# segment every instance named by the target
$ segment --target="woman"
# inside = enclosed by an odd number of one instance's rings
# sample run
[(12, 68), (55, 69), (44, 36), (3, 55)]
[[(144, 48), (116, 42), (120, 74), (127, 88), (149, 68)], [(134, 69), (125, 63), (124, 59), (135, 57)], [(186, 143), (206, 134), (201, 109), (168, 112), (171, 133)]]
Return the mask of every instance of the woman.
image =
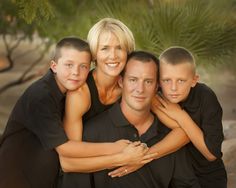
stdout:
[[(125, 24), (116, 19), (108, 18), (104, 18), (94, 25), (90, 30), (87, 37), (90, 47), (93, 59), (95, 63), (95, 68), (91, 70), (88, 76), (87, 83), (88, 84), (75, 91), (67, 93), (66, 106), (66, 111), (64, 121), (64, 127), (68, 137), (71, 140), (81, 141), (82, 146), (82, 116), (84, 121), (102, 112), (108, 108), (119, 99), (121, 93), (121, 89), (118, 84), (118, 80), (121, 72), (125, 66), (128, 54), (134, 50), (135, 46), (134, 38), (132, 33)], [(86, 148), (86, 153), (94, 153), (93, 157), (89, 156), (87, 158), (82, 154), (83, 152), (81, 148), (81, 158), (66, 158), (60, 155), (60, 160), (63, 171), (68, 172), (89, 172), (130, 164), (135, 163), (138, 161), (142, 161), (142, 163), (147, 163), (153, 159), (154, 154), (146, 154), (149, 149), (139, 142), (130, 143), (128, 140), (119, 140), (119, 144), (113, 143), (108, 151), (107, 146), (102, 157), (95, 154), (96, 149), (98, 144), (100, 149), (102, 146), (98, 143), (94, 144), (94, 149)], [(61, 187), (76, 187), (77, 184), (84, 185), (89, 185), (89, 178), (88, 174), (84, 174), (83, 180), (76, 177), (76, 173), (64, 173), (62, 178)]]

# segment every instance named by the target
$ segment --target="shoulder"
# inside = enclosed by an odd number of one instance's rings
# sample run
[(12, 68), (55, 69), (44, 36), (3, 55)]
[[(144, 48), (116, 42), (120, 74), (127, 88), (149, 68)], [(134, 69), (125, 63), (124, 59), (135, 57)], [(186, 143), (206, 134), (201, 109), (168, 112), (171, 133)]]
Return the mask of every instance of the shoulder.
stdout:
[(34, 104), (45, 101), (45, 104), (51, 101), (51, 102), (55, 100), (53, 94), (52, 88), (42, 79), (42, 78), (36, 81), (27, 88), (22, 97), (25, 98), (30, 102), (34, 103)]
[(210, 87), (203, 83), (197, 83), (197, 84), (191, 91), (190, 95), (193, 95), (195, 99), (196, 98), (201, 101), (205, 101), (209, 100), (209, 102), (212, 101), (216, 101), (218, 100), (216, 95), (215, 93)]

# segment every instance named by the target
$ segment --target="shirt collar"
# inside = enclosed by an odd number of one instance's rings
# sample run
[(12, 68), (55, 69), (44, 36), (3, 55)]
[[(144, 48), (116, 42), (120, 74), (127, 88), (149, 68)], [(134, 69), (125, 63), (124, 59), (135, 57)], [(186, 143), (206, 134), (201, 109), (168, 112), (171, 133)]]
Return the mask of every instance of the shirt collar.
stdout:
[(109, 115), (113, 118), (111, 118), (115, 126), (120, 127), (130, 125), (130, 124), (126, 118), (125, 117), (122, 111), (121, 110), (120, 104), (121, 103), (117, 102), (109, 109)]
[[(129, 122), (125, 117), (121, 110), (120, 104), (121, 103), (117, 102), (109, 109), (109, 114), (111, 118), (112, 121), (116, 127), (131, 126), (132, 126)], [(152, 124), (146, 132), (142, 135), (141, 134), (140, 140), (141, 138), (142, 142), (146, 142), (152, 138), (156, 136), (157, 136), (158, 132), (162, 132), (158, 126), (159, 122), (155, 115), (154, 117), (154, 120)]]

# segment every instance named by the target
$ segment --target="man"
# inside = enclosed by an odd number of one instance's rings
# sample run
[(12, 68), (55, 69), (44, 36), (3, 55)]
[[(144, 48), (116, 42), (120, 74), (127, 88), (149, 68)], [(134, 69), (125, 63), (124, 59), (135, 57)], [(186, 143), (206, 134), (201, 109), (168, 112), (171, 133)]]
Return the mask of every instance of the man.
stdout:
[[(154, 97), (157, 90), (158, 66), (158, 61), (156, 57), (149, 53), (140, 51), (130, 53), (125, 69), (122, 73), (122, 77), (119, 81), (120, 86), (122, 89), (122, 97), (120, 103), (118, 102), (110, 109), (90, 120), (85, 124), (83, 136), (85, 141), (100, 142), (110, 142), (122, 139), (127, 139), (133, 141), (139, 140), (145, 143), (149, 146), (153, 145), (164, 137), (168, 131), (166, 127), (160, 126), (157, 118), (150, 112), (152, 98)], [(145, 166), (134, 172), (118, 178), (113, 178), (108, 175), (110, 170), (104, 170), (93, 173), (91, 178), (96, 188), (111, 187), (134, 187), (138, 188), (151, 187), (158, 187), (163, 188), (171, 185), (179, 187), (199, 187), (198, 183), (188, 162), (187, 155), (184, 148), (174, 153), (153, 161)], [(124, 170), (123, 174), (127, 174), (127, 170)]]

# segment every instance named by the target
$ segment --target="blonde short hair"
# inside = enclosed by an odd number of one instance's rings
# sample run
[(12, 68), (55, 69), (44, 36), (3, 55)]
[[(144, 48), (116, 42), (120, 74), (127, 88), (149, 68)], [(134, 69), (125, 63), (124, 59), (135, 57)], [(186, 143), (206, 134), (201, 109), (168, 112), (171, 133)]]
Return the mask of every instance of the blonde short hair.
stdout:
[(159, 57), (160, 63), (160, 64), (164, 61), (169, 64), (174, 65), (182, 64), (183, 63), (187, 63), (192, 64), (193, 68), (193, 70), (194, 74), (196, 70), (196, 64), (195, 59), (192, 53), (187, 49), (183, 47), (179, 46), (173, 46), (168, 48), (161, 53)]
[(128, 27), (123, 23), (119, 20), (112, 18), (105, 18), (103, 19), (102, 19), (93, 26), (90, 30), (87, 37), (87, 41), (88, 41), (93, 58), (94, 59), (96, 58), (96, 54), (98, 49), (98, 43), (100, 35), (105, 32), (112, 33), (117, 37), (120, 42), (121, 46), (122, 47), (126, 49), (128, 55), (129, 54), (135, 49), (135, 41), (132, 33)]

